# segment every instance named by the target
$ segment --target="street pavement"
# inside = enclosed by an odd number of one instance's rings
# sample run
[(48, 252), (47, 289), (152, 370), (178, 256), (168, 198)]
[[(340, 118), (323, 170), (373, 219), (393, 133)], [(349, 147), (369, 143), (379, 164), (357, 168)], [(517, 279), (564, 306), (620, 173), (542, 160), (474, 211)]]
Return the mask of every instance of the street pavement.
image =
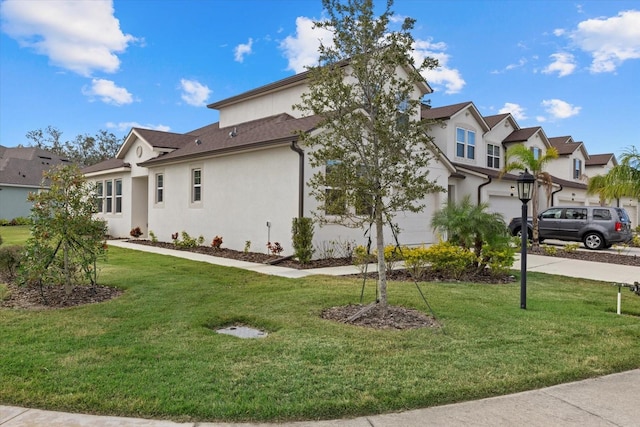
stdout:
[[(396, 413), (375, 415), (350, 419), (293, 422), (280, 424), (258, 423), (177, 423), (165, 420), (155, 420), (67, 413), (0, 405), (0, 427), (172, 427), (179, 426), (202, 427), (369, 427), (476, 426), (521, 426), (640, 427), (640, 368), (630, 371), (514, 394), (479, 400)], [(612, 283), (632, 283), (640, 280), (640, 267), (625, 266), (532, 255), (527, 257), (527, 270), (572, 277), (580, 277)], [(128, 248), (251, 270), (260, 273), (295, 278), (316, 274), (339, 275), (357, 273), (358, 269), (352, 266), (310, 270), (299, 270), (214, 257), (193, 253), (133, 244), (122, 241), (110, 241), (108, 245)], [(625, 255), (640, 256), (640, 250), (624, 248)], [(513, 269), (519, 269), (520, 261), (516, 260)]]

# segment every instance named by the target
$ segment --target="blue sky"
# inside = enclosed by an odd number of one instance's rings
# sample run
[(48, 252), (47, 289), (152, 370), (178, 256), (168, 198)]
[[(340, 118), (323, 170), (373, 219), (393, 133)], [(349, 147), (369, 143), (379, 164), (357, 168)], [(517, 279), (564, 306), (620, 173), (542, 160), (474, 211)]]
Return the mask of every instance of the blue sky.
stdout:
[[(205, 105), (289, 76), (316, 62), (318, 37), (324, 37), (311, 27), (311, 22), (324, 17), (320, 0), (4, 0), (0, 2), (0, 145), (28, 144), (25, 133), (51, 125), (62, 131), (64, 141), (81, 134), (95, 135), (101, 128), (124, 137), (133, 126), (183, 133), (217, 121), (218, 113)], [(584, 141), (589, 154), (610, 153), (620, 154), (627, 146), (640, 146), (636, 126), (640, 112), (640, 1), (605, 0), (489, 1), (475, 0), (396, 0), (393, 9), (397, 17), (415, 17), (416, 56), (438, 57), (441, 67), (425, 76), (435, 92), (427, 97), (435, 107), (472, 100), (484, 116), (511, 111), (521, 127), (542, 126), (548, 137), (571, 135), (575, 141)]]

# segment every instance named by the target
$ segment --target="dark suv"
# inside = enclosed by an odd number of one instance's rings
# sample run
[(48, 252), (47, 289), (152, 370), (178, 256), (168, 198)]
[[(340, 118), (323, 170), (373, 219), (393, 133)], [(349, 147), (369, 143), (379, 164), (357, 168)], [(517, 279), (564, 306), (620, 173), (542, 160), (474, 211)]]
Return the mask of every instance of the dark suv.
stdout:
[[(589, 206), (560, 206), (549, 208), (538, 215), (539, 233), (540, 243), (545, 239), (556, 239), (566, 241), (582, 241), (587, 249), (597, 249), (608, 248), (615, 243), (625, 243), (632, 239), (631, 223), (628, 214), (623, 208), (615, 207)], [(513, 235), (521, 235), (521, 218), (517, 217), (512, 219), (509, 225), (509, 229)], [(528, 235), (532, 237), (532, 219), (528, 218)]]

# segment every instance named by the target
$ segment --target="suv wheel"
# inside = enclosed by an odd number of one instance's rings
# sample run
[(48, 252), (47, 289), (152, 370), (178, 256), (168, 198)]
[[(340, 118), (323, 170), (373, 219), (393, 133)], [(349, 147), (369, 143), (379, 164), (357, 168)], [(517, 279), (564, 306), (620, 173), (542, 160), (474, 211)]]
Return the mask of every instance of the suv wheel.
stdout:
[(583, 239), (584, 245), (587, 249), (593, 250), (597, 250), (601, 249), (605, 246), (605, 242), (603, 238), (599, 233), (594, 232), (590, 232), (585, 235)]

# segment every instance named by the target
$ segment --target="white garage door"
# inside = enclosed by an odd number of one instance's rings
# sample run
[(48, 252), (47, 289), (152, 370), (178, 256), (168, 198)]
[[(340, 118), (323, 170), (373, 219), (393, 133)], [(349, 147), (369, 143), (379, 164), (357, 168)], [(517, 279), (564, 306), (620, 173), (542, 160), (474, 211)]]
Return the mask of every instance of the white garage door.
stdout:
[(510, 219), (514, 217), (520, 217), (521, 215), (522, 204), (515, 194), (513, 197), (509, 196), (504, 196), (490, 195), (489, 198), (489, 212), (500, 213), (503, 215), (505, 222), (509, 223)]

